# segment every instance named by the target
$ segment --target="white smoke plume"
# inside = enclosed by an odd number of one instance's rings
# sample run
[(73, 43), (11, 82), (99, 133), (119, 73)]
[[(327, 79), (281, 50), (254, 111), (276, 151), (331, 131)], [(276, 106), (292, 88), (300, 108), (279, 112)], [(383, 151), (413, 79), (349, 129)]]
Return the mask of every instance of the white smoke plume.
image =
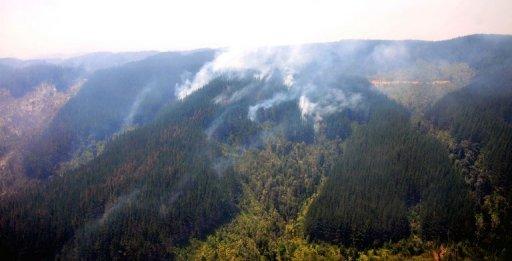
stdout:
[(136, 114), (137, 114), (142, 103), (146, 97), (153, 88), (155, 84), (148, 84), (139, 92), (135, 98), (135, 99), (131, 106), (127, 116), (124, 118), (123, 123), (123, 128), (127, 128), (133, 125), (133, 121)]
[(252, 70), (257, 72), (256, 78), (261, 79), (265, 79), (271, 76), (278, 71), (285, 74), (282, 84), (289, 85), (293, 84), (293, 74), (297, 72), (299, 68), (307, 63), (311, 58), (307, 57), (305, 52), (301, 52), (302, 47), (266, 47), (268, 48), (246, 49), (231, 49), (223, 51), (212, 61), (203, 66), (199, 72), (195, 75), (194, 79), (186, 79), (181, 85), (176, 88), (176, 96), (180, 99), (184, 98), (195, 91), (201, 88), (218, 75), (229, 72), (242, 72)]
[(119, 210), (123, 207), (129, 204), (139, 195), (140, 191), (137, 189), (127, 195), (118, 197), (115, 202), (115, 203), (109, 206), (105, 206), (105, 210), (103, 214), (99, 220), (98, 219), (99, 224), (104, 224), (109, 218), (112, 214)]
[[(201, 88), (217, 76), (231, 73), (255, 72), (251, 75), (258, 80), (263, 81), (278, 79), (286, 91), (279, 91), (272, 97), (249, 107), (248, 118), (255, 122), (257, 111), (262, 108), (266, 109), (285, 101), (297, 100), (303, 118), (312, 118), (315, 122), (319, 122), (327, 115), (349, 108), (357, 108), (363, 100), (363, 96), (345, 89), (341, 86), (336, 86), (335, 78), (344, 73), (360, 75), (367, 75), (379, 70), (380, 64), (405, 62), (409, 57), (407, 48), (402, 44), (392, 44), (388, 42), (377, 42), (372, 45), (357, 41), (348, 41), (342, 44), (303, 45), (284, 47), (272, 47), (249, 49), (229, 49), (221, 51), (213, 61), (207, 64), (192, 78), (187, 78), (175, 89), (176, 95), (179, 99), (183, 99), (192, 93)], [(231, 94), (222, 94), (215, 98), (215, 102), (228, 104), (252, 93), (249, 88), (254, 88), (254, 86), (249, 86)], [(265, 88), (265, 84), (260, 84), (259, 88)]]
[(269, 108), (278, 103), (289, 100), (293, 97), (285, 93), (277, 93), (270, 99), (265, 100), (260, 103), (257, 104), (249, 107), (248, 116), (248, 117), (251, 121), (255, 121), (256, 119), (256, 114), (257, 112), (260, 108), (265, 109)]
[(318, 130), (318, 126), (325, 116), (329, 115), (333, 113), (341, 111), (346, 108), (357, 108), (362, 101), (363, 98), (361, 94), (357, 93), (352, 94), (348, 95), (343, 91), (339, 89), (328, 89), (320, 96), (313, 94), (309, 95), (305, 94), (301, 95), (299, 101), (299, 106), (301, 109), (301, 114), (304, 119), (309, 117), (313, 118), (315, 125), (314, 124), (315, 130)]

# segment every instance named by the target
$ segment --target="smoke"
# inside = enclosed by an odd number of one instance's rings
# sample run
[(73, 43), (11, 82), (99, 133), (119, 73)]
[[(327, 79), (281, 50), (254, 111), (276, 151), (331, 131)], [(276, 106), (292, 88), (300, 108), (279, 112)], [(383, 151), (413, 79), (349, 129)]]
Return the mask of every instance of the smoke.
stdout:
[(260, 82), (258, 79), (254, 78), (256, 76), (252, 75), (254, 81), (252, 81), (243, 88), (230, 90), (230, 86), (228, 86), (227, 90), (223, 92), (216, 97), (214, 99), (214, 103), (222, 105), (227, 105), (235, 103), (247, 97), (252, 94), (254, 94), (257, 90), (261, 88)]
[(99, 224), (104, 224), (109, 218), (112, 214), (119, 210), (123, 207), (133, 202), (134, 199), (139, 195), (140, 191), (137, 189), (127, 195), (118, 197), (115, 203), (112, 205), (106, 208), (102, 216), (98, 221)]
[(248, 113), (248, 117), (251, 121), (255, 121), (256, 119), (256, 114), (259, 109), (266, 109), (271, 107), (279, 103), (292, 99), (293, 97), (286, 93), (277, 93), (271, 98), (263, 101), (255, 105), (249, 107)]
[(123, 121), (123, 128), (125, 128), (129, 127), (133, 125), (133, 121), (135, 116), (139, 110), (141, 104), (153, 88), (155, 84), (148, 84), (139, 92), (135, 98), (134, 102), (133, 102), (127, 115)]
[[(371, 45), (354, 41), (343, 44), (304, 45), (285, 47), (275, 47), (248, 49), (227, 49), (219, 51), (214, 60), (206, 64), (194, 75), (187, 74), (175, 89), (175, 96), (182, 100), (219, 76), (240, 79), (231, 86), (231, 81), (211, 101), (217, 105), (221, 105), (223, 109), (204, 131), (208, 139), (212, 139), (223, 124), (231, 117), (231, 111), (240, 111), (240, 103), (247, 109), (247, 120), (258, 122), (258, 112), (285, 103), (295, 102), (305, 123), (314, 123), (314, 131), (319, 131), (322, 121), (329, 115), (349, 109), (358, 110), (364, 107), (365, 99), (358, 86), (350, 86), (361, 82), (350, 80), (352, 76), (371, 76), (379, 65), (390, 61), (408, 58), (407, 49), (400, 45), (391, 45), (387, 42)], [(252, 136), (235, 146), (242, 151), (259, 146), (265, 141), (298, 125), (289, 124), (278, 115), (276, 124), (265, 125), (255, 133), (243, 133)], [(213, 169), (220, 177), (235, 162), (234, 155), (211, 155)]]
[[(302, 45), (286, 47), (272, 47), (249, 49), (230, 49), (221, 51), (212, 62), (207, 64), (195, 75), (193, 79), (187, 78), (176, 89), (176, 96), (182, 99), (201, 88), (217, 76), (228, 74), (238, 74), (246, 76), (249, 71), (254, 79), (260, 81), (258, 88), (267, 88), (271, 85), (275, 87), (276, 83), (281, 86), (271, 97), (250, 105), (247, 117), (255, 122), (258, 109), (267, 109), (277, 104), (287, 101), (296, 100), (304, 118), (312, 117), (318, 122), (326, 115), (342, 110), (347, 107), (356, 107), (362, 100), (362, 96), (351, 92), (342, 90), (340, 86), (336, 86), (334, 79), (342, 72), (340, 66), (344, 55), (358, 50), (355, 44), (351, 43), (345, 48), (336, 48), (314, 45)], [(231, 94), (223, 93), (216, 97), (214, 103), (228, 104), (239, 100), (254, 93), (254, 85), (250, 85)], [(264, 84), (271, 81), (273, 84)]]
[[(360, 93), (351, 93), (345, 92), (339, 89), (328, 89), (324, 92), (319, 94), (314, 93), (307, 95), (305, 94), (300, 96), (299, 101), (299, 106), (301, 109), (301, 115), (303, 119), (309, 118), (309, 117), (313, 118), (315, 125), (315, 130), (318, 130), (318, 126), (325, 116), (341, 111), (346, 108), (357, 108), (362, 103), (363, 97)], [(309, 90), (315, 90), (315, 88), (309, 88)]]
[(235, 160), (235, 156), (229, 155), (225, 156), (227, 157), (217, 157), (213, 163), (212, 165), (212, 169), (216, 175), (220, 178), (224, 176), (224, 175), (228, 169), (228, 168), (232, 167)]
[(282, 83), (290, 87), (293, 83), (293, 74), (298, 72), (300, 67), (304, 66), (311, 58), (307, 57), (306, 53), (301, 51), (302, 47), (298, 46), (296, 47), (271, 47), (251, 49), (237, 49), (237, 48), (221, 51), (213, 61), (208, 63), (200, 69), (193, 79), (186, 79), (181, 85), (176, 88), (176, 95), (180, 100), (201, 88), (217, 76), (227, 73), (232, 72), (242, 73), (250, 71), (256, 71), (254, 77), (261, 80), (266, 79), (278, 72), (285, 74)]
[(225, 115), (226, 115), (227, 111), (224, 111), (220, 116), (215, 119), (205, 131), (206, 135), (207, 135), (208, 139), (211, 139), (214, 133), (219, 126), (223, 123)]
[(386, 65), (391, 64), (399, 60), (407, 60), (409, 57), (409, 52), (406, 46), (401, 42), (391, 42), (393, 43), (381, 44), (376, 46), (373, 51), (371, 57), (377, 65)]

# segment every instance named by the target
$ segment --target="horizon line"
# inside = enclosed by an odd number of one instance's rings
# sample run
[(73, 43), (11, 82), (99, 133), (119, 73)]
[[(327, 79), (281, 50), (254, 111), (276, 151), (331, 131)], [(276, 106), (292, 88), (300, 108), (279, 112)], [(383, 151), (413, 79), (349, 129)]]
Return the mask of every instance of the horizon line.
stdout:
[[(36, 61), (40, 60), (44, 61), (53, 60), (65, 60), (95, 54), (111, 54), (134, 53), (154, 52), (155, 54), (159, 53), (176, 52), (191, 52), (210, 49), (215, 50), (234, 48), (238, 47), (233, 45), (233, 46), (216, 46), (193, 47), (189, 48), (160, 50), (156, 49), (126, 50), (121, 50), (117, 51), (111, 50), (94, 50), (82, 52), (65, 54), (51, 54), (40, 56), (36, 56), (28, 58), (23, 58), (12, 56), (0, 57), (0, 60), (32, 61)], [(507, 37), (512, 37), (512, 34), (496, 33), (473, 33), (442, 39), (431, 40), (425, 39), (414, 39), (410, 38), (396, 39), (370, 38), (346, 38), (330, 41), (315, 41), (299, 43), (281, 44), (266, 44), (244, 47), (250, 49), (254, 48), (273, 47), (279, 47), (294, 46), (314, 44), (323, 44), (336, 43), (346, 41), (383, 41), (406, 42), (438, 42), (449, 41), (461, 38), (469, 37), (482, 36)]]

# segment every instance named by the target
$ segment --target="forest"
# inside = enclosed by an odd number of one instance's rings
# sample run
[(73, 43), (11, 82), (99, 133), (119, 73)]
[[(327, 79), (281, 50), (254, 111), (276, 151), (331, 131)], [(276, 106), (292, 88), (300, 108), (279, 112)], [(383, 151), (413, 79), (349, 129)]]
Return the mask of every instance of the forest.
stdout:
[[(311, 45), (300, 50), (312, 60), (298, 65), (287, 60), (293, 53), (287, 47), (275, 48), (269, 55), (257, 53), (258, 61), (245, 61), (248, 67), (215, 71), (223, 54), (212, 50), (178, 53), (158, 53), (141, 60), (91, 72), (64, 70), (57, 73), (40, 72), (24, 86), (34, 86), (44, 81), (67, 86), (85, 73), (88, 79), (58, 112), (39, 135), (27, 138), (30, 142), (20, 150), (21, 160), (14, 168), (31, 180), (10, 193), (0, 191), (0, 256), (10, 259), (59, 259), (102, 260), (119, 259), (228, 260), (271, 260), (442, 259), (508, 259), (512, 257), (512, 77), (512, 37), (475, 35), (438, 42), (351, 41)], [(385, 48), (408, 49), (407, 55), (389, 58), (377, 55)], [(4, 70), (0, 66), (0, 75), (15, 75), (0, 81), (19, 81), (12, 69)]]

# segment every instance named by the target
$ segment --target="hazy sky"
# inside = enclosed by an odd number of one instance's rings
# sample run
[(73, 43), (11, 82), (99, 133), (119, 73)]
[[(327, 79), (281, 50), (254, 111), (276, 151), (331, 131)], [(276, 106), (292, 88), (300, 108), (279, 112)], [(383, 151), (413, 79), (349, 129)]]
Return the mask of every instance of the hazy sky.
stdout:
[(308, 1), (294, 0), (252, 0), (248, 1), (212, 0), (155, 1), (61, 0), (0, 0), (0, 57), (13, 57), (28, 58), (78, 54), (87, 52), (102, 51), (170, 50), (206, 47), (267, 45), (311, 42), (334, 41), (342, 39), (419, 39), (432, 40), (445, 39), (475, 33), (489, 33), (512, 34), (512, 0), (392, 0), (334, 1), (312, 0)]

